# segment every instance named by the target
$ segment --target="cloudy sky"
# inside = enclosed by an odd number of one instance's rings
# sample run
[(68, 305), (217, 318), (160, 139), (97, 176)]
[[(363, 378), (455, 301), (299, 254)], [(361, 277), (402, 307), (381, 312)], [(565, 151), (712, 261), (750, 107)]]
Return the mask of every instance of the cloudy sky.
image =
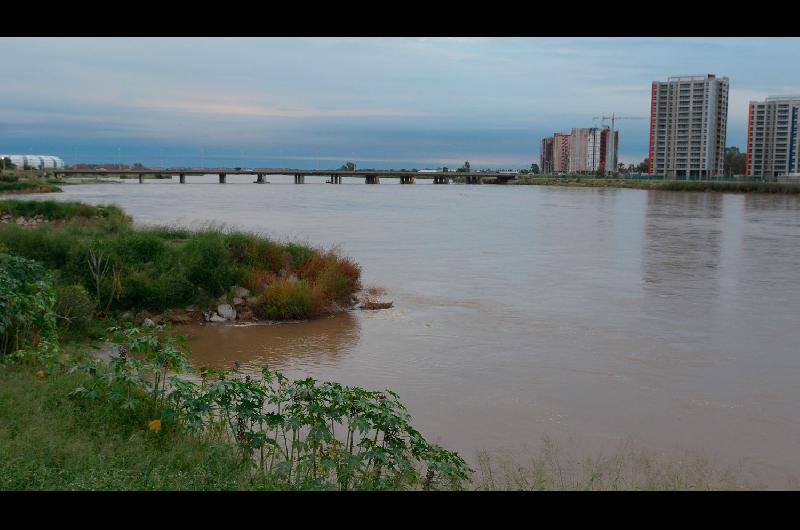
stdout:
[(673, 75), (714, 73), (731, 79), (727, 144), (744, 148), (748, 101), (776, 94), (800, 93), (800, 38), (409, 38), (0, 38), (4, 74), (0, 87), (0, 153), (56, 154), (68, 162), (140, 162), (153, 165), (285, 166), (311, 168), (334, 168), (351, 159), (361, 167), (394, 168), (453, 166), (469, 159), (473, 167), (527, 167), (539, 157), (539, 138), (554, 131), (594, 125), (593, 116), (612, 113), (646, 119), (619, 121), (621, 161), (639, 162), (647, 155), (650, 83)]

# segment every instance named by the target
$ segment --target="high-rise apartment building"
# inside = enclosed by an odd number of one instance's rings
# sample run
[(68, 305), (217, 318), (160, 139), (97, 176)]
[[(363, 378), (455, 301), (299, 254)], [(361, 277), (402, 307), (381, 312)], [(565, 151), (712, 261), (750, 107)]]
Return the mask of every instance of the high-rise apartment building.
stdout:
[(751, 101), (749, 107), (749, 116), (746, 153), (746, 175), (754, 177), (771, 178), (800, 173), (800, 163), (798, 153), (800, 149), (800, 136), (798, 132), (798, 117), (800, 113), (800, 95), (767, 97), (763, 102)]
[(554, 138), (551, 136), (549, 137), (542, 138), (541, 142), (540, 159), (540, 170), (542, 174), (553, 174), (553, 154)]
[(555, 133), (553, 137), (553, 173), (565, 173), (569, 171), (570, 147), (570, 134), (566, 133)]
[(727, 121), (729, 78), (709, 75), (678, 76), (671, 77), (665, 82), (652, 82), (649, 164), (649, 174), (670, 177), (704, 177), (722, 174), (724, 161)]
[(594, 174), (598, 172), (605, 174), (612, 174), (617, 172), (618, 146), (618, 131), (611, 131), (607, 126), (600, 128), (573, 128), (570, 138), (569, 172), (577, 174)]

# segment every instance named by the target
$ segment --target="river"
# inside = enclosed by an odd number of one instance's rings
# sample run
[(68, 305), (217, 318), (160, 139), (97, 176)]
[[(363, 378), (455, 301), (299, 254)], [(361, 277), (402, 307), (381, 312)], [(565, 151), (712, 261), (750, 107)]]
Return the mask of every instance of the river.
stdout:
[(394, 178), (369, 187), (360, 179), (346, 179), (342, 185), (326, 185), (323, 178), (307, 177), (305, 185), (295, 185), (291, 176), (268, 177), (272, 184), (255, 186), (247, 176), (230, 176), (224, 186), (213, 175), (187, 178), (186, 186), (167, 180), (69, 186), (56, 199), (121, 205), (139, 224), (218, 224), (339, 249), (362, 265), (364, 285), (385, 288), (393, 309), (371, 312), (356, 311), (304, 323), (244, 327), (192, 326), (194, 364), (224, 366), (265, 362), (291, 376), (309, 376), (372, 388), (392, 388), (400, 394), (422, 433), (471, 459), (476, 450), (539, 444), (542, 436), (569, 439), (585, 447), (607, 447), (628, 439), (660, 451), (697, 450), (723, 461), (746, 460), (759, 469), (767, 487), (784, 487), (800, 475), (800, 198), (780, 195), (701, 193), (567, 187), (431, 185), (429, 180), (401, 187)]

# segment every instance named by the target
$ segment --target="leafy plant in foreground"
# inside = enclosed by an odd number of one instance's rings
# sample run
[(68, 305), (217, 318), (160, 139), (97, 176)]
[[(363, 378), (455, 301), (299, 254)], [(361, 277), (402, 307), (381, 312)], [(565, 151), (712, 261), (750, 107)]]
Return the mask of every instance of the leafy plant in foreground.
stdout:
[[(103, 399), (131, 413), (138, 410), (148, 412), (150, 430), (157, 434), (164, 426), (178, 427), (197, 434), (207, 433), (225, 436), (253, 463), (255, 473), (272, 487), (311, 489), (361, 490), (366, 489), (457, 489), (463, 487), (471, 471), (459, 455), (427, 441), (410, 423), (411, 417), (395, 392), (375, 391), (307, 378), (293, 381), (264, 367), (258, 377), (233, 371), (200, 369), (198, 382), (177, 374), (190, 371), (184, 339), (128, 328), (112, 328), (112, 338), (123, 347), (119, 356), (112, 356), (106, 369), (96, 360), (81, 367), (93, 376), (92, 383), (72, 391), (72, 398), (87, 400)], [(131, 358), (128, 354), (138, 352), (143, 360)]]

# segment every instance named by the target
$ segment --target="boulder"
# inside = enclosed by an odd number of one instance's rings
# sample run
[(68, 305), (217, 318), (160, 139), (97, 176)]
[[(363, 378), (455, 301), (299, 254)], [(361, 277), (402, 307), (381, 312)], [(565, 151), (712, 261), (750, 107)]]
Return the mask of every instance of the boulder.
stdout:
[(232, 303), (233, 301), (233, 305), (236, 306), (240, 305), (244, 303), (244, 301), (243, 299), (238, 297), (234, 297)]
[(235, 320), (236, 316), (236, 311), (231, 305), (227, 304), (219, 304), (217, 310), (219, 316), (226, 320)]
[(213, 312), (212, 313), (208, 320), (210, 322), (224, 322), (227, 320), (217, 314), (217, 313)]
[(251, 293), (249, 290), (243, 287), (239, 286), (234, 286), (232, 289), (232, 293), (234, 297), (241, 298), (243, 299), (249, 297)]
[(157, 325), (156, 324), (153, 320), (149, 318), (145, 318), (143, 321), (143, 325), (146, 327), (154, 327)]

